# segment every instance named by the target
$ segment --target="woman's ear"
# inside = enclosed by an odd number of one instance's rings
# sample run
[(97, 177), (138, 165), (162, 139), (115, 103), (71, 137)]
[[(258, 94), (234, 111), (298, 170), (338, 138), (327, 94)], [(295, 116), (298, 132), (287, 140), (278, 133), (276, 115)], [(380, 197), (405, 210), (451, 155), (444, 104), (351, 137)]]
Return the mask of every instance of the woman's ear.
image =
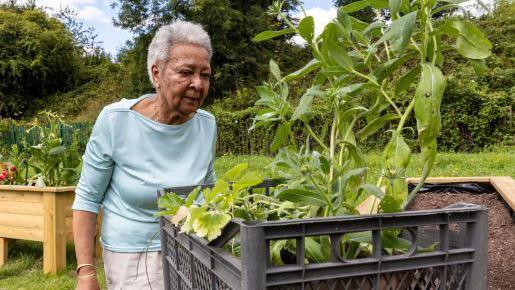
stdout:
[(155, 64), (151, 66), (152, 77), (154, 81), (154, 86), (157, 88), (161, 87), (160, 86), (159, 69), (158, 65)]

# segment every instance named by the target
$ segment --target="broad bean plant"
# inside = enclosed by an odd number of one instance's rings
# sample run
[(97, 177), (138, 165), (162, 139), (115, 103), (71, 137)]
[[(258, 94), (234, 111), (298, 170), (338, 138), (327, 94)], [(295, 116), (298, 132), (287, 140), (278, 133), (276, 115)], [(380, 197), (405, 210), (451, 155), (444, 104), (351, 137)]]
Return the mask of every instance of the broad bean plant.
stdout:
[[(255, 36), (254, 41), (261, 41), (288, 34), (296, 34), (304, 39), (314, 58), (297, 71), (284, 75), (276, 61), (270, 60), (271, 80), (256, 88), (260, 98), (256, 103), (260, 110), (254, 120), (252, 129), (265, 126), (276, 129), (270, 150), (278, 152), (272, 165), (282, 181), (270, 197), (249, 192), (249, 188), (260, 183), (263, 179), (256, 173), (242, 174), (246, 165), (236, 166), (217, 182), (213, 189), (206, 189), (202, 192), (203, 200), (195, 203), (199, 195), (198, 189), (184, 197), (171, 193), (160, 198), (158, 207), (166, 209), (157, 215), (170, 215), (183, 232), (190, 233), (212, 240), (219, 236), (223, 227), (234, 217), (250, 221), (320, 217), (373, 212), (394, 212), (403, 210), (410, 199), (415, 195), (422, 182), (409, 193), (406, 181), (406, 172), (414, 151), (419, 149), (408, 145), (403, 134), (408, 130), (415, 130), (407, 126), (408, 119), (414, 117), (416, 121), (417, 142), (423, 162), (422, 181), (430, 174), (437, 152), (437, 138), (441, 125), (440, 107), (447, 80), (442, 72), (445, 50), (454, 49), (470, 61), (478, 73), (485, 70), (484, 59), (491, 55), (491, 44), (470, 21), (455, 19), (435, 19), (434, 15), (459, 7), (459, 0), (361, 0), (339, 8), (337, 18), (327, 24), (320, 36), (315, 36), (314, 18), (306, 15), (295, 25), (282, 11), (282, 2), (275, 2), (268, 12), (288, 24), (289, 28), (279, 31), (265, 31)], [(359, 232), (345, 235), (339, 242), (340, 251), (346, 259), (371, 255), (371, 232)], [(381, 168), (371, 168), (361, 143), (387, 127), (391, 138), (383, 150)], [(331, 242), (328, 236), (306, 237), (306, 262), (324, 262), (330, 259)], [(397, 228), (381, 231), (383, 251), (392, 254), (406, 251), (412, 243), (402, 238)], [(270, 258), (272, 263), (280, 264), (296, 253), (294, 240), (271, 241)], [(382, 15), (389, 15), (388, 22), (380, 18), (369, 24), (356, 19), (348, 14), (370, 6), (387, 12)], [(313, 129), (314, 105), (325, 108), (332, 115), (319, 132)], [(289, 84), (303, 78), (309, 79), (311, 83), (302, 96), (290, 95)], [(307, 140), (298, 143), (294, 133), (299, 127), (306, 132)], [(376, 181), (368, 178), (372, 169), (381, 173)], [(361, 205), (368, 199), (373, 204), (363, 212)], [(432, 251), (436, 245), (431, 245), (417, 251)], [(237, 241), (233, 240), (236, 246), (231, 248), (232, 253), (238, 255)], [(403, 106), (400, 95), (409, 97)]]
[[(297, 24), (291, 23), (281, 10), (281, 1), (270, 7), (269, 13), (287, 23), (289, 27), (280, 31), (265, 31), (255, 36), (254, 41), (264, 41), (281, 35), (296, 34), (302, 38), (311, 51), (314, 58), (297, 71), (284, 75), (276, 62), (270, 60), (271, 80), (256, 88), (260, 98), (255, 104), (261, 108), (254, 120), (253, 128), (264, 126), (276, 128), (271, 150), (278, 151), (273, 166), (280, 175), (288, 180), (277, 193), (278, 198), (301, 204), (320, 206), (319, 216), (327, 216), (358, 213), (358, 205), (366, 198), (372, 196), (379, 212), (400, 212), (421, 187), (422, 182), (409, 193), (406, 181), (406, 171), (415, 149), (408, 145), (402, 133), (413, 128), (406, 127), (407, 120), (414, 115), (416, 119), (417, 142), (423, 162), (422, 181), (430, 174), (437, 152), (437, 138), (441, 125), (440, 107), (446, 86), (446, 79), (442, 71), (445, 50), (453, 49), (471, 62), (478, 73), (485, 69), (484, 59), (491, 55), (491, 44), (476, 26), (469, 21), (452, 18), (434, 18), (435, 13), (458, 8), (459, 0), (360, 0), (339, 8), (337, 18), (326, 25), (320, 36), (315, 36), (313, 16), (305, 16)], [(382, 155), (381, 168), (371, 168), (360, 145), (366, 138), (373, 138), (376, 132), (387, 129), (391, 135)], [(356, 19), (348, 14), (369, 7), (386, 10), (390, 20), (384, 21), (378, 13), (377, 21), (369, 24)], [(318, 133), (313, 130), (313, 106), (315, 102), (331, 113), (331, 118)], [(312, 75), (310, 86), (301, 97), (289, 95), (289, 83), (307, 76)], [(310, 138), (298, 145), (293, 132), (294, 128), (301, 127)], [(381, 172), (378, 180), (368, 180), (370, 170)], [(410, 96), (404, 106), (398, 97), (402, 94)]]

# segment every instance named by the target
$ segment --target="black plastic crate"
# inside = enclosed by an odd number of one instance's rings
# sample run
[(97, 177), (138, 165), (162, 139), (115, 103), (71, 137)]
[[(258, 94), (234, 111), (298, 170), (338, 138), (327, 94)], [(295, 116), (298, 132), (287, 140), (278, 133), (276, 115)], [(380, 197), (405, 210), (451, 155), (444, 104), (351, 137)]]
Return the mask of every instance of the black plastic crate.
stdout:
[[(401, 213), (335, 217), (266, 222), (250, 224), (239, 220), (232, 220), (219, 238), (209, 243), (205, 240), (192, 235), (183, 234), (163, 216), (160, 220), (165, 289), (182, 290), (257, 289), (306, 290), (405, 289), (486, 289), (487, 235), (487, 211), (485, 207), (469, 204), (458, 204), (444, 209), (425, 211), (409, 211)], [(345, 233), (370, 231), (373, 239), (373, 257), (347, 260), (341, 258), (337, 247), (331, 249), (332, 262), (304, 264), (304, 237), (328, 235), (334, 246)], [(412, 242), (412, 246), (407, 253), (400, 255), (387, 255), (382, 252), (380, 233), (384, 230), (393, 228), (404, 229), (404, 236)], [(278, 266), (270, 264), (270, 241), (291, 239), (296, 241), (296, 261), (292, 264)], [(241, 257), (234, 257), (221, 247), (238, 233), (241, 246)], [(435, 251), (422, 253), (417, 251), (417, 246), (425, 246), (435, 241), (439, 244)], [(160, 196), (166, 192), (187, 193), (195, 187), (182, 187), (162, 190)], [(268, 192), (274, 183), (266, 182), (259, 186)]]

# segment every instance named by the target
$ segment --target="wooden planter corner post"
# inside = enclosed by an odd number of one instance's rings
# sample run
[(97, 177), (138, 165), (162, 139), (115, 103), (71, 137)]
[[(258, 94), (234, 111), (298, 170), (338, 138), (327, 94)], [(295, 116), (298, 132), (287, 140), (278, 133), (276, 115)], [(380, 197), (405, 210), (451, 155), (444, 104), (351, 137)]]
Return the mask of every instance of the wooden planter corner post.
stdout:
[(64, 199), (65, 195), (52, 192), (44, 192), (43, 195), (44, 237), (43, 244), (43, 269), (44, 273), (56, 273), (66, 268), (66, 240), (65, 213), (66, 205)]
[[(25, 186), (0, 186), (0, 266), (6, 263), (8, 255), (8, 244), (10, 239), (17, 239), (43, 242), (43, 273), (58, 273), (66, 268), (66, 242), (73, 242), (72, 221), (73, 216), (71, 207), (75, 197), (75, 187), (49, 187), (41, 188)], [(97, 239), (100, 228), (101, 213), (97, 221)], [(100, 248), (97, 240), (96, 245), (96, 253), (99, 258)]]

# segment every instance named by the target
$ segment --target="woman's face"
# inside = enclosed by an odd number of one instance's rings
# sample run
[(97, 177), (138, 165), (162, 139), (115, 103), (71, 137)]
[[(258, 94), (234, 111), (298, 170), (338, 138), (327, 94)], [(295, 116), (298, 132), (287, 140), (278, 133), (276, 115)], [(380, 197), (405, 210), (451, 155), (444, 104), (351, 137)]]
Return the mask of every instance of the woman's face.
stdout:
[(208, 51), (204, 48), (200, 46), (192, 44), (176, 44), (170, 50), (170, 54), (168, 63), (160, 69), (157, 65), (152, 66), (152, 71), (157, 92), (167, 104), (169, 108), (182, 115), (189, 115), (195, 112), (201, 106), (207, 95), (210, 83), (211, 70)]

